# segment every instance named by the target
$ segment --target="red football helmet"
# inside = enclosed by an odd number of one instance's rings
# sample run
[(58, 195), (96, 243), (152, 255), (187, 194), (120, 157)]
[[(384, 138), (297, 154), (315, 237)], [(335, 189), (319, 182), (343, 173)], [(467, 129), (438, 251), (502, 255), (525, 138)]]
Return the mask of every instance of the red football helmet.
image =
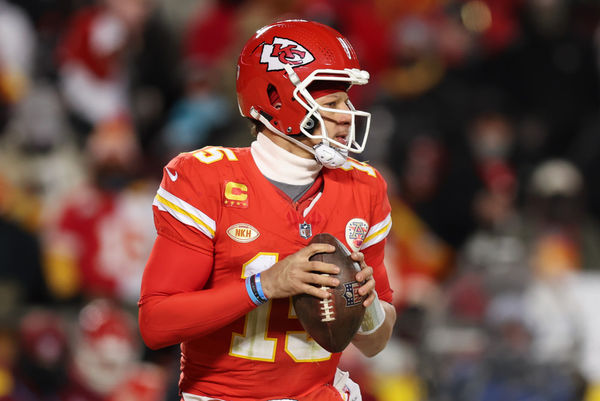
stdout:
[[(369, 81), (369, 73), (361, 69), (355, 52), (347, 39), (334, 29), (319, 23), (302, 20), (285, 20), (263, 27), (246, 43), (238, 59), (237, 86), (238, 105), (242, 115), (262, 122), (270, 130), (313, 153), (318, 161), (328, 167), (339, 167), (346, 161), (348, 151), (359, 153), (363, 151), (367, 139), (370, 123), (370, 113), (355, 110), (348, 100), (348, 110), (330, 109), (317, 104), (311, 93), (315, 89), (347, 90), (353, 85), (363, 85)], [(343, 113), (352, 115), (349, 136), (345, 144), (329, 139), (319, 111)], [(321, 143), (312, 148), (290, 136), (303, 134), (313, 139), (320, 139)], [(317, 123), (321, 123), (321, 135), (313, 135)]]

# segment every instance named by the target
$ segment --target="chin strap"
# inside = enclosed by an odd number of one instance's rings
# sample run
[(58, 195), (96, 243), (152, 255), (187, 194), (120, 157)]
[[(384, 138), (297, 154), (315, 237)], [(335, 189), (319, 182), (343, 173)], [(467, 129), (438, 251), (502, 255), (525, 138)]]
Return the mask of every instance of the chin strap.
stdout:
[(315, 144), (313, 153), (317, 161), (321, 164), (327, 168), (333, 169), (341, 167), (346, 161), (348, 156), (347, 152), (344, 152), (341, 150), (336, 149), (324, 142), (321, 143), (316, 145)]
[(251, 116), (265, 125), (265, 127), (279, 136), (298, 146), (314, 155), (315, 159), (323, 166), (330, 169), (335, 169), (341, 167), (346, 162), (348, 155), (347, 151), (341, 149), (337, 149), (324, 142), (319, 143), (312, 148), (304, 143), (286, 135), (271, 124), (269, 120), (252, 107), (250, 111)]

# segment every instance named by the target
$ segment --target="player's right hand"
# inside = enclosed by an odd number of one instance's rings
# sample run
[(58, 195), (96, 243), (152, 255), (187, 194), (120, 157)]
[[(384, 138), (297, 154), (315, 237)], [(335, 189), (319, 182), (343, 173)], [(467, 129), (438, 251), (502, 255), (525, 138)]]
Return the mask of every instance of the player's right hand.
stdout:
[(318, 288), (322, 286), (335, 287), (340, 284), (338, 279), (321, 273), (332, 274), (336, 274), (340, 271), (336, 265), (315, 261), (310, 261), (309, 258), (318, 253), (330, 253), (335, 251), (335, 247), (328, 244), (314, 243), (283, 259), (261, 273), (261, 284), (265, 295), (268, 299), (275, 298), (284, 298), (303, 293), (315, 296), (322, 299), (326, 299), (330, 297), (329, 292), (324, 289)]

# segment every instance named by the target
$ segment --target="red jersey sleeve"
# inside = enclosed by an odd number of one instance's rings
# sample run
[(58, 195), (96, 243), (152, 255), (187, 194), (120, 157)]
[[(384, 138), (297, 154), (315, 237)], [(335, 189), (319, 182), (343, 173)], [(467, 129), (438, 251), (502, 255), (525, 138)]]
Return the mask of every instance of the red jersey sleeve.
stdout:
[(386, 269), (384, 262), (384, 253), (386, 240), (391, 228), (391, 208), (387, 193), (387, 185), (380, 172), (375, 170), (377, 180), (372, 198), (371, 209), (371, 224), (363, 242), (361, 246), (360, 251), (364, 253), (366, 262), (373, 268), (374, 272), (373, 276), (376, 281), (376, 288), (379, 298), (391, 304), (393, 291), (390, 287)]
[(240, 280), (218, 288), (203, 289), (212, 270), (213, 261), (211, 257), (163, 237), (158, 236), (143, 275), (139, 308), (139, 328), (145, 343), (153, 349), (175, 344), (202, 336), (222, 327), (247, 313), (255, 307), (247, 294), (244, 282)]
[(189, 247), (208, 255), (212, 255), (214, 247), (213, 242), (216, 226), (216, 222), (220, 214), (220, 185), (218, 181), (218, 171), (201, 162), (195, 158), (193, 153), (184, 153), (171, 160), (164, 169), (161, 183), (153, 203), (155, 226), (159, 235), (166, 237), (184, 246)]
[(139, 311), (139, 324), (143, 339), (150, 348), (158, 348), (190, 340), (207, 334), (228, 324), (247, 313), (255, 307), (247, 294), (243, 280), (233, 281), (218, 288), (205, 289), (205, 285), (214, 269), (214, 258), (213, 253), (216, 222), (219, 216), (220, 195), (219, 174), (215, 169), (195, 159), (194, 154), (180, 154), (165, 167), (162, 182), (153, 203), (154, 220), (158, 235), (143, 275)]

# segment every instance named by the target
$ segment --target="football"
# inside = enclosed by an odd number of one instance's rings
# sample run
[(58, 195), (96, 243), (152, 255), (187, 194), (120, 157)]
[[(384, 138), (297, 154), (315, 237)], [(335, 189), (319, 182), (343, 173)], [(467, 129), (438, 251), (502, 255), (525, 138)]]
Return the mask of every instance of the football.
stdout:
[(335, 288), (324, 287), (333, 295), (328, 299), (324, 300), (307, 294), (300, 294), (292, 297), (293, 305), (298, 318), (307, 333), (322, 347), (332, 353), (343, 351), (347, 346), (361, 325), (365, 311), (363, 305), (364, 297), (358, 294), (358, 288), (363, 284), (356, 281), (355, 274), (361, 270), (359, 264), (351, 259), (349, 250), (333, 235), (326, 233), (322, 233), (314, 236), (310, 243), (326, 243), (335, 246), (336, 250), (332, 253), (321, 253), (313, 255), (310, 259), (338, 265), (340, 271), (336, 276), (341, 283)]

